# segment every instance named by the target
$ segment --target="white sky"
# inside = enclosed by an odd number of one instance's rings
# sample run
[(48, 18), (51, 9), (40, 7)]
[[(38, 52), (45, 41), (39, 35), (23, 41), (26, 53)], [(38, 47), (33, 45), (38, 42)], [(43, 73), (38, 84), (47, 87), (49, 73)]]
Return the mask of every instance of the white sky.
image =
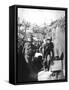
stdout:
[(41, 25), (45, 23), (49, 25), (51, 22), (52, 21), (53, 21), (62, 17), (65, 16), (65, 11), (55, 10), (50, 10), (36, 9), (31, 9), (23, 8), (25, 9), (21, 8), (18, 8), (18, 17), (20, 17), (20, 21), (24, 20), (23, 19), (31, 23), (32, 24), (34, 24)]

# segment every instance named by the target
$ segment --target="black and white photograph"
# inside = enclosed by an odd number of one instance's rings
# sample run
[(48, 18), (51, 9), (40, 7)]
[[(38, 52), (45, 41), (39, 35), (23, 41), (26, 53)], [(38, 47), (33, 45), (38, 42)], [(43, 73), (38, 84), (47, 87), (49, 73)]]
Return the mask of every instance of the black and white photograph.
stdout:
[(1, 0), (0, 5), (0, 90), (47, 90), (69, 90), (69, 59), (68, 61), (69, 57), (69, 32), (68, 28), (69, 24), (69, 17), (68, 19), (69, 13), (69, 0), (68, 1), (64, 0)]
[(65, 67), (65, 49), (66, 51), (65, 44), (65, 14), (65, 10), (43, 9), (25, 8), (18, 8), (17, 11), (17, 52), (18, 56), (17, 65), (17, 81), (20, 82), (24, 82), (43, 81), (64, 80), (65, 80), (66, 74), (65, 76), (66, 71)]

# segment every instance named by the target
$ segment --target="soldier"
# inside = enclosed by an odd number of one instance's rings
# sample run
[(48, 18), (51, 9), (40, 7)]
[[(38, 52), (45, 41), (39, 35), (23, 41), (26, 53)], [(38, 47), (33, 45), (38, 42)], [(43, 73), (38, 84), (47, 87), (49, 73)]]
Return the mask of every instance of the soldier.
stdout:
[(27, 63), (27, 66), (30, 72), (29, 75), (29, 79), (33, 81), (33, 80), (37, 80), (37, 75), (34, 68), (33, 61), (33, 56), (34, 54), (32, 49), (33, 47), (32, 43), (29, 41), (27, 41), (24, 46), (25, 50), (23, 51), (25, 51), (25, 55), (24, 55), (26, 63)]
[(52, 41), (52, 37), (51, 39), (47, 39), (46, 44), (46, 46), (44, 48), (44, 55), (46, 59), (46, 65), (49, 71), (50, 64), (53, 60), (54, 56), (54, 46)]

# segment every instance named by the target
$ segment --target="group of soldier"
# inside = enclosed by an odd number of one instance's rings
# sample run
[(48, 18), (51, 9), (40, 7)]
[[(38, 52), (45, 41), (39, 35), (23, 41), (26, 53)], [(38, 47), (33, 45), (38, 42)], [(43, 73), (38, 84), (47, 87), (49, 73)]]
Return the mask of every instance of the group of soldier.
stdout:
[(33, 69), (37, 71), (37, 72), (42, 69), (49, 70), (50, 65), (53, 60), (54, 56), (54, 45), (52, 41), (52, 38), (44, 39), (42, 40), (44, 41), (38, 41), (40, 40), (36, 41), (31, 37), (30, 40), (28, 40), (23, 43), (23, 47), (22, 52), (24, 56), (26, 63), (30, 65), (31, 66), (33, 66), (30, 68), (35, 68)]

